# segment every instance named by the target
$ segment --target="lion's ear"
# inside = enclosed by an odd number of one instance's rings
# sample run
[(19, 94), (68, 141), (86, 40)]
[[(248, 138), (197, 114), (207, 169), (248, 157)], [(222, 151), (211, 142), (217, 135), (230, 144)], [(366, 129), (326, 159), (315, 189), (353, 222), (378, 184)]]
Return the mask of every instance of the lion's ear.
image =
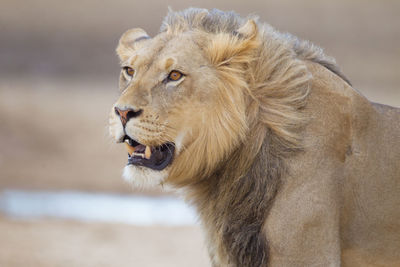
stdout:
[(251, 39), (255, 37), (257, 35), (258, 31), (257, 25), (255, 21), (253, 19), (249, 19), (248, 21), (237, 30), (235, 32), (238, 36), (244, 39)]
[(127, 31), (122, 35), (119, 41), (116, 51), (121, 60), (127, 59), (125, 58), (128, 57), (128, 53), (136, 49), (136, 44), (143, 40), (149, 39), (150, 37), (149, 36), (143, 29), (139, 28), (135, 28)]
[(253, 58), (254, 49), (259, 46), (258, 30), (256, 24), (254, 20), (248, 20), (245, 24), (232, 34), (233, 33), (219, 33), (213, 36), (207, 48), (208, 54), (212, 63), (218, 66), (228, 65), (232, 65), (236, 63), (241, 63), (250, 62)]

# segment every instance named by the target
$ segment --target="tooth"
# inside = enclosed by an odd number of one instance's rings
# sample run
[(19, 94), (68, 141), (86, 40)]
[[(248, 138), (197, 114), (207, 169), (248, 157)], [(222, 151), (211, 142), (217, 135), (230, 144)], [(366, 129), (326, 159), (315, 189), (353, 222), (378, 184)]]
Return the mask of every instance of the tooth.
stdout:
[(130, 156), (134, 153), (135, 149), (132, 145), (131, 147), (128, 143), (125, 143), (127, 151), (128, 151), (128, 153)]
[(151, 155), (151, 148), (148, 146), (146, 146), (145, 151), (145, 157), (146, 159), (150, 159)]

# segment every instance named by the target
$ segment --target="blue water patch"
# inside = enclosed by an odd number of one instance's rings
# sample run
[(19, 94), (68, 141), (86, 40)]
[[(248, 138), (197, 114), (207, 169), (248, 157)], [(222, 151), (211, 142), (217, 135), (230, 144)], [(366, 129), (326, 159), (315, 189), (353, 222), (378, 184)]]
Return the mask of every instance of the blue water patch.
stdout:
[(55, 192), (43, 191), (31, 191), (5, 190), (0, 193), (0, 212), (7, 216), (22, 219), (53, 218), (69, 219), (88, 222), (97, 222), (120, 223), (144, 226), (154, 225), (177, 226), (192, 225), (197, 224), (197, 219), (194, 209), (190, 207), (181, 199), (166, 196), (160, 197), (137, 196), (127, 195), (104, 194), (68, 191)]

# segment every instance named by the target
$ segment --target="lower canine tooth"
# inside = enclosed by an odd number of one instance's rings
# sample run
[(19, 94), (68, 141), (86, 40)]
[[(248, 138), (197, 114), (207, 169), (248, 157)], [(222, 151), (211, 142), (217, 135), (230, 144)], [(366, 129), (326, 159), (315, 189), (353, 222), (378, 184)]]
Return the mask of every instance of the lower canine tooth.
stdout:
[(146, 146), (145, 153), (145, 157), (146, 159), (150, 159), (151, 155), (151, 148), (148, 146)]

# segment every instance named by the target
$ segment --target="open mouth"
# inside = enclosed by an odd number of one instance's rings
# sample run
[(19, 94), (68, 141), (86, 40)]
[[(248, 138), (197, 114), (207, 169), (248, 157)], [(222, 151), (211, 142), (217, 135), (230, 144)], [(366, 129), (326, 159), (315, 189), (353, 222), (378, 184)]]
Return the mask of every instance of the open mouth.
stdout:
[(162, 170), (172, 163), (175, 148), (174, 144), (170, 143), (166, 143), (159, 146), (152, 147), (143, 145), (126, 135), (124, 139), (125, 144), (128, 151), (128, 166), (129, 164), (146, 167), (155, 170)]

